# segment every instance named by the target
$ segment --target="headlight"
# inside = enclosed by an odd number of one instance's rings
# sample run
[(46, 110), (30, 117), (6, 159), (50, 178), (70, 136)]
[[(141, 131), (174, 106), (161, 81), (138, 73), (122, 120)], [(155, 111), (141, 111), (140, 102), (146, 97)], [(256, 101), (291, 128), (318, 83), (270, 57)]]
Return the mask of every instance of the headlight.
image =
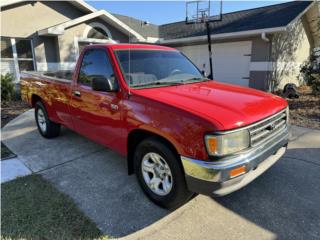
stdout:
[(248, 129), (226, 134), (218, 135), (208, 135), (205, 137), (206, 147), (209, 155), (216, 156), (221, 156), (238, 152), (249, 147), (250, 143), (248, 142), (250, 141)]

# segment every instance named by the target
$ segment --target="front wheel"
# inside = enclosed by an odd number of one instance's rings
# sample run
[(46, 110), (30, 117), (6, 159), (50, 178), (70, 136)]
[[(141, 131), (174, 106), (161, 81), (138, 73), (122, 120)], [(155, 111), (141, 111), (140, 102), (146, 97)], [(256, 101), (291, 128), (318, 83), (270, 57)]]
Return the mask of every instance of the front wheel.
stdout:
[(137, 146), (134, 157), (135, 172), (139, 183), (146, 195), (155, 203), (165, 208), (174, 209), (180, 206), (188, 200), (193, 194), (188, 191), (179, 158), (165, 143), (155, 138), (150, 138), (143, 141)]
[(60, 133), (60, 124), (53, 122), (49, 119), (46, 109), (42, 102), (41, 103), (40, 101), (35, 104), (35, 117), (38, 129), (41, 135), (46, 138), (52, 138), (57, 137)]

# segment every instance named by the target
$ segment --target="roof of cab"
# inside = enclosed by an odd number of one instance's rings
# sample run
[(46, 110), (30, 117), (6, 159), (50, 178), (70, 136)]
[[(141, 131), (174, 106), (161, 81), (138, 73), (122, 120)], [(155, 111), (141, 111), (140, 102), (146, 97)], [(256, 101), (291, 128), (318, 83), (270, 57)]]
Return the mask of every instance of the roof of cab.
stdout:
[(112, 43), (110, 44), (97, 44), (88, 46), (89, 48), (97, 46), (101, 46), (109, 48), (113, 50), (128, 49), (140, 49), (157, 50), (162, 50), (173, 51), (177, 51), (176, 49), (164, 46), (148, 44), (130, 44)]

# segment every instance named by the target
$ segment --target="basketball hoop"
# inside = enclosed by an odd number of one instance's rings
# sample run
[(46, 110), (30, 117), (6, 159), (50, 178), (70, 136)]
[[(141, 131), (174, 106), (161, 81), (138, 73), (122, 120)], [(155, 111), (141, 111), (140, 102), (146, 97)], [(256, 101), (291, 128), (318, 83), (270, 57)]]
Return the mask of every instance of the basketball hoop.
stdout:
[(203, 23), (209, 22), (220, 21), (222, 17), (222, 0), (199, 0), (197, 1), (187, 1), (186, 4), (186, 24)]
[(207, 31), (208, 46), (209, 54), (210, 74), (210, 78), (214, 79), (213, 78), (212, 53), (213, 55), (211, 44), (211, 32), (210, 23), (220, 21), (222, 20), (222, 0), (212, 0), (214, 1), (206, 0), (201, 0), (197, 1), (186, 1), (186, 24), (193, 24), (194, 29), (198, 29), (202, 28), (205, 23)]

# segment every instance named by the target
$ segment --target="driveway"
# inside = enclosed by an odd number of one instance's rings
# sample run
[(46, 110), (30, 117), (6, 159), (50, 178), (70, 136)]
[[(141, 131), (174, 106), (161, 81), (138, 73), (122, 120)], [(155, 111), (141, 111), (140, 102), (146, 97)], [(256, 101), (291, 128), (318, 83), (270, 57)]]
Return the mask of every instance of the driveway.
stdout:
[(57, 188), (71, 196), (83, 211), (96, 223), (103, 233), (113, 237), (122, 237), (126, 239), (277, 239), (320, 239), (320, 233), (320, 131), (297, 127), (292, 127), (292, 138), (287, 152), (284, 157), (265, 173), (245, 188), (228, 196), (215, 199), (200, 195), (194, 198), (178, 210), (170, 212), (160, 208), (152, 203), (144, 196), (137, 183), (134, 176), (127, 176), (126, 160), (114, 152), (88, 140), (67, 129), (62, 129), (61, 136), (55, 139), (49, 140), (42, 138), (37, 132), (32, 109), (12, 121), (2, 129), (2, 137), (4, 142), (21, 160), (33, 172), (41, 174), (55, 184)]

